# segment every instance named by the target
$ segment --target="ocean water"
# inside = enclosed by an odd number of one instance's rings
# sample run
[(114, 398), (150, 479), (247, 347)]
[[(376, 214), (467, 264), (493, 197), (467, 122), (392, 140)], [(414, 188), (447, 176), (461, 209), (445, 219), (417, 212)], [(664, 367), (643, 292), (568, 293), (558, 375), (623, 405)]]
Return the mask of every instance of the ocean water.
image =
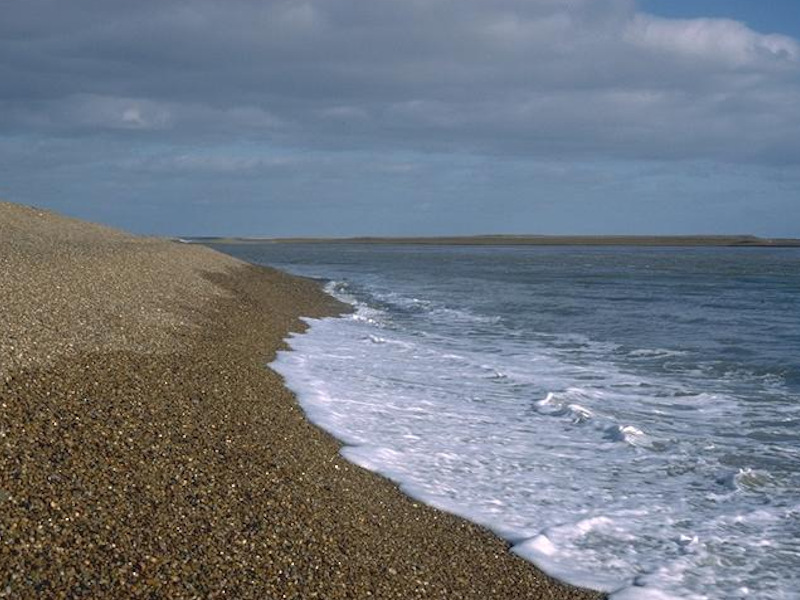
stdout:
[(464, 247), (268, 244), (218, 247), (243, 259), (326, 280), (329, 292), (355, 307), (353, 315), (312, 321), (308, 332), (291, 338), (292, 351), (281, 353), (273, 365), (297, 394), (310, 419), (343, 441), (345, 458), (395, 480), (411, 496), (486, 526), (511, 542), (513, 551), (566, 581), (611, 592), (613, 600), (680, 598), (800, 599), (800, 250), (717, 248)]

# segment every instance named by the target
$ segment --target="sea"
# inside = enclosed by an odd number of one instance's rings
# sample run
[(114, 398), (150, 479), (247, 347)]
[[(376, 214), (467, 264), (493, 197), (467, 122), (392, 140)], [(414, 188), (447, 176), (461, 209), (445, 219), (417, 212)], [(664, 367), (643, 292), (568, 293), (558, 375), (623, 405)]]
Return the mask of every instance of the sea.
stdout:
[(351, 315), (308, 321), (310, 329), (289, 339), (291, 351), (281, 352), (272, 366), (283, 375), (311, 420), (341, 440), (345, 458), (394, 481), (411, 497), (490, 528), (510, 543), (512, 551), (564, 581), (609, 592), (612, 599), (800, 599), (800, 249), (722, 248), (365, 245), (353, 244), (249, 244), (215, 246), (242, 259), (321, 280), (331, 294), (354, 307)]

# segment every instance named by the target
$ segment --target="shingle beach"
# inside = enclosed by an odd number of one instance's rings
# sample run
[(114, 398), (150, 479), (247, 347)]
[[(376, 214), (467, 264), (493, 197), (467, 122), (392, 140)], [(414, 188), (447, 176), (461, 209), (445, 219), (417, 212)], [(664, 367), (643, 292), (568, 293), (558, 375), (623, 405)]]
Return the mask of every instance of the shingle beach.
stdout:
[(332, 315), (343, 308), (311, 281), (244, 263), (204, 247), (132, 235), (20, 205), (0, 203), (0, 598), (220, 598), (243, 599), (316, 598), (589, 599), (600, 595), (559, 584), (507, 550), (507, 544), (482, 528), (408, 499), (390, 482), (340, 459), (338, 442), (309, 423), (279, 376), (266, 367), (289, 332), (303, 329), (299, 317)]

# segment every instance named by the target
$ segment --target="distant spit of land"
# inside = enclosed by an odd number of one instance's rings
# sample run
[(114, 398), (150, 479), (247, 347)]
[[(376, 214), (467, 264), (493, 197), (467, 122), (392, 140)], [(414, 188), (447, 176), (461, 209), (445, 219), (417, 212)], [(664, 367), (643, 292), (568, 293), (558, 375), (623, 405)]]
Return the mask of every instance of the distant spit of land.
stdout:
[(248, 244), (269, 243), (381, 244), (446, 245), (490, 245), (575, 246), (688, 246), (753, 247), (800, 247), (800, 238), (764, 238), (751, 235), (685, 235), (663, 236), (615, 235), (471, 235), (466, 236), (408, 237), (351, 237), (345, 238), (313, 237), (272, 238), (250, 237), (186, 237), (179, 240), (190, 243)]

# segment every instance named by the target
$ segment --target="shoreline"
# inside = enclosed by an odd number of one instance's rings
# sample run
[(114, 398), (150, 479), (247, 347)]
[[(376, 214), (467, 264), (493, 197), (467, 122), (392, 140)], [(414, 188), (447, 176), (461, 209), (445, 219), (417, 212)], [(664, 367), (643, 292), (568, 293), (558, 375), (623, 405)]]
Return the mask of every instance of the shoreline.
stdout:
[(314, 282), (238, 261), (209, 249), (132, 236), (28, 208), (0, 203), (0, 265), (4, 270), (4, 338), (0, 347), (0, 428), (3, 443), (0, 455), (0, 591), (10, 598), (76, 596), (106, 597), (359, 598), (600, 598), (604, 595), (562, 584), (508, 551), (508, 544), (484, 528), (412, 500), (388, 480), (351, 464), (339, 455), (340, 442), (310, 423), (279, 375), (267, 367), (290, 332), (304, 329), (300, 316), (323, 317), (343, 309)]
[(463, 236), (400, 237), (360, 237), (338, 238), (314, 237), (272, 238), (250, 237), (194, 237), (178, 238), (177, 241), (190, 244), (223, 244), (236, 245), (259, 244), (347, 244), (372, 245), (464, 246), (585, 246), (673, 247), (796, 248), (800, 247), (800, 238), (766, 238), (750, 235), (659, 235), (649, 236), (627, 235), (467, 235)]

